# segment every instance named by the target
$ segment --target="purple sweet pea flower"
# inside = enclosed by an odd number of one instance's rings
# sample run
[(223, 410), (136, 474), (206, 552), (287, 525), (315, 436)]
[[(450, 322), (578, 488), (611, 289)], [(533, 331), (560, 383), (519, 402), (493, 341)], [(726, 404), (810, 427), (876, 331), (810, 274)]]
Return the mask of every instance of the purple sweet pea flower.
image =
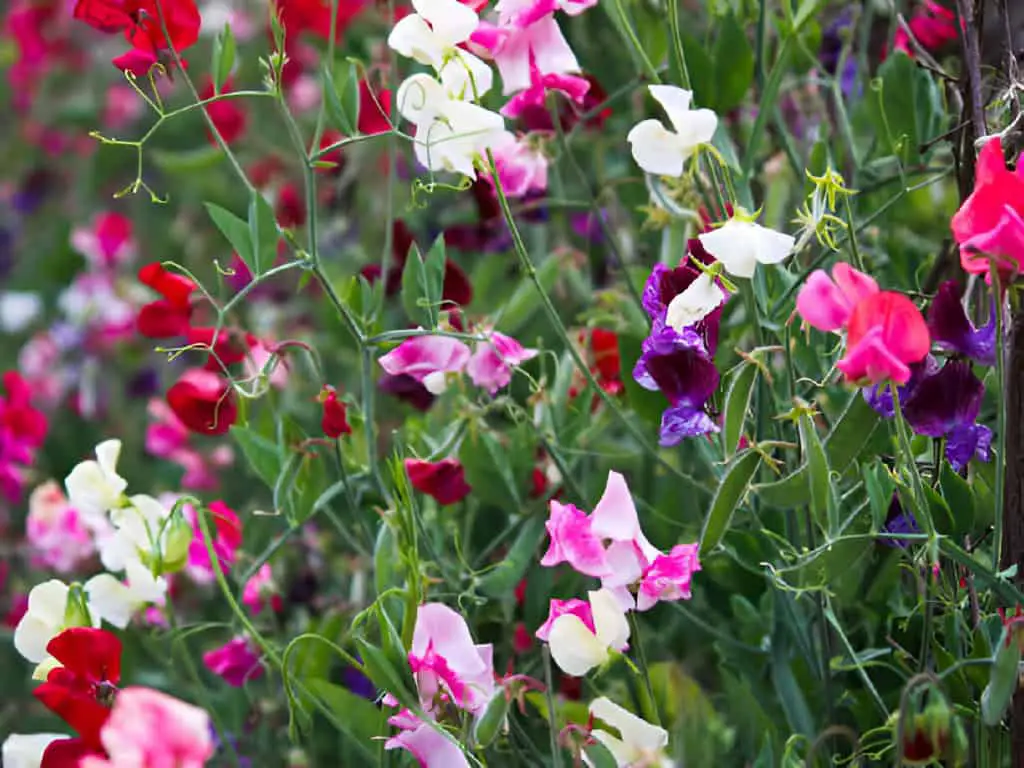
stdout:
[[(642, 296), (642, 303), (645, 310), (654, 322), (655, 333), (664, 322), (668, 306), (674, 298), (688, 288), (701, 273), (698, 269), (686, 263), (673, 269), (659, 263), (653, 269), (645, 284)], [(694, 330), (699, 334), (708, 353), (712, 356), (717, 348), (721, 306), (694, 326)]]
[[(904, 511), (899, 501), (898, 495), (894, 493), (882, 532), (895, 535), (902, 534), (920, 534), (920, 529), (911, 513)], [(909, 545), (909, 540), (890, 538), (881, 539), (880, 543), (886, 546), (906, 549)]]
[[(938, 360), (929, 354), (923, 361), (910, 365), (911, 377), (905, 385), (898, 387), (900, 403), (904, 409), (923, 379), (934, 374), (940, 370)], [(891, 388), (888, 383), (881, 383), (864, 388), (862, 392), (864, 399), (878, 414), (887, 419), (893, 418), (895, 413)]]
[[(373, 682), (358, 669), (352, 666), (346, 666), (342, 672), (342, 682), (343, 686), (359, 697), (372, 701), (376, 701), (378, 697), (377, 693), (377, 689)], [(361, 660), (357, 655), (357, 659)]]
[(388, 393), (405, 402), (420, 411), (428, 411), (436, 398), (425, 386), (412, 376), (407, 374), (391, 375), (386, 373), (378, 380), (378, 385), (381, 390)]
[(719, 428), (707, 413), (701, 408), (697, 408), (685, 403), (667, 409), (663, 412), (659, 435), (659, 445), (663, 447), (672, 447), (679, 444), (683, 439), (718, 432)]
[(968, 318), (961, 301), (960, 291), (955, 281), (948, 281), (941, 285), (929, 309), (928, 318), (929, 331), (934, 342), (942, 349), (969, 357), (982, 365), (991, 366), (995, 364), (996, 344), (995, 307), (991, 312), (989, 322), (981, 328), (976, 329)]

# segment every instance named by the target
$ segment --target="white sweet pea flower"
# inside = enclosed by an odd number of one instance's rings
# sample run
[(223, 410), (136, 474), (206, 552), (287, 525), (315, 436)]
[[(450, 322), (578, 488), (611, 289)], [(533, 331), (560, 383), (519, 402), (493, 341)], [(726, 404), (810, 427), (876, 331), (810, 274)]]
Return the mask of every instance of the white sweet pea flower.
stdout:
[(416, 73), (405, 79), (400, 85), (395, 97), (397, 110), (402, 117), (415, 125), (428, 124), (433, 121), (448, 99), (444, 86), (436, 79), (425, 73)]
[(438, 74), (445, 91), (449, 98), (465, 101), (475, 101), (483, 96), (491, 89), (493, 82), (493, 71), (487, 63), (473, 54), (457, 48), (456, 51), (440, 69)]
[(552, 623), (548, 639), (551, 656), (559, 667), (567, 674), (579, 677), (608, 661), (613, 651), (621, 651), (626, 647), (630, 632), (624, 610), (610, 589), (603, 589), (587, 592), (594, 626), (594, 632), (575, 614), (567, 613), (560, 616)]
[(448, 100), (441, 107), (434, 120), (418, 125), (415, 136), (414, 149), (417, 160), (429, 170), (455, 172), (476, 179), (475, 161), (486, 153), (487, 149), (499, 140), (505, 132), (504, 119), (499, 114), (467, 102)]
[(2, 747), (2, 768), (39, 768), (46, 748), (55, 740), (69, 738), (67, 734), (46, 733), (24, 734), (11, 733), (4, 741)]
[(719, 228), (698, 236), (702, 245), (724, 268), (726, 272), (737, 277), (752, 278), (757, 264), (779, 264), (792, 253), (795, 243), (794, 237), (762, 226), (751, 220), (740, 210), (736, 215)]
[(389, 46), (400, 54), (440, 70), (446, 59), (456, 49), (456, 45), (468, 39), (479, 24), (479, 18), (472, 9), (456, 0), (412, 0), (415, 13), (401, 19), (393, 28), (387, 40)]
[(98, 460), (89, 460), (79, 463), (64, 480), (70, 504), (77, 509), (86, 521), (102, 519), (106, 512), (118, 506), (127, 484), (126, 480), (117, 474), (116, 466), (121, 448), (121, 442), (115, 439), (102, 442), (94, 448)]
[(113, 533), (103, 539), (99, 545), (100, 557), (104, 567), (110, 571), (122, 571), (129, 562), (141, 559), (155, 560), (162, 558), (169, 528), (167, 521), (171, 514), (170, 510), (159, 501), (151, 496), (140, 494), (129, 498), (130, 505), (111, 510), (110, 520), (114, 527)]
[(68, 627), (90, 624), (97, 628), (100, 624), (100, 616), (79, 599), (69, 601), (70, 587), (59, 580), (53, 579), (37, 585), (29, 592), (27, 610), (14, 631), (14, 645), (17, 651), (29, 661), (39, 664), (45, 663), (49, 656), (46, 648), (50, 641)]
[(674, 86), (664, 85), (648, 85), (649, 91), (665, 110), (673, 129), (669, 131), (660, 121), (653, 119), (645, 120), (633, 127), (627, 136), (635, 162), (645, 171), (652, 174), (675, 177), (682, 176), (685, 162), (700, 145), (709, 143), (716, 130), (718, 117), (711, 109), (691, 109), (692, 92)]
[[(619, 730), (620, 737), (616, 737), (606, 731), (594, 727), (591, 735), (607, 748), (614, 758), (619, 768), (629, 768), (633, 766), (644, 766), (648, 768), (673, 768), (674, 762), (664, 754), (668, 741), (668, 732), (662, 728), (651, 724), (613, 702), (604, 696), (591, 702), (590, 711), (592, 716)], [(590, 766), (590, 761), (584, 759)]]
[(88, 581), (85, 586), (90, 596), (90, 603), (95, 613), (99, 614), (110, 624), (120, 629), (125, 629), (134, 614), (142, 608), (151, 604), (163, 604), (168, 586), (165, 578), (161, 576), (157, 577), (140, 560), (133, 560), (125, 564), (124, 568), (127, 579), (123, 583), (109, 573), (99, 574)]
[(680, 331), (701, 321), (721, 305), (725, 299), (725, 293), (708, 273), (701, 273), (684, 291), (674, 297), (668, 305), (666, 315), (666, 323), (676, 331)]
[(41, 298), (38, 293), (23, 291), (5, 291), (0, 294), (0, 331), (13, 334), (21, 332), (29, 326), (41, 315), (43, 307)]

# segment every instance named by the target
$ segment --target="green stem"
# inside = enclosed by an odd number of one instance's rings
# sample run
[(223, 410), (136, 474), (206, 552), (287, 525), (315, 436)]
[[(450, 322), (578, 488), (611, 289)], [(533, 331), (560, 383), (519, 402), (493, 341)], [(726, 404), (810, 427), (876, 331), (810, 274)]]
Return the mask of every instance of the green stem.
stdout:
[(893, 382), (889, 382), (893, 400), (894, 420), (897, 430), (899, 446), (910, 475), (911, 483), (912, 504), (915, 517), (922, 527), (924, 533), (928, 535), (930, 541), (935, 538), (935, 530), (923, 488), (923, 483), (913, 450), (908, 426), (902, 411), (899, 395), (898, 386)]
[(996, 475), (994, 530), (994, 562), (998, 570), (1002, 563), (1004, 499), (1006, 471), (1006, 435), (1007, 387), (1005, 365), (1005, 310), (1006, 303), (997, 266), (993, 260), (991, 267), (993, 301), (995, 306), (996, 332), (996, 365), (997, 377), (1000, 394), (997, 416), (997, 451), (995, 471)]
[(545, 643), (542, 650), (545, 682), (545, 695), (548, 720), (552, 768), (561, 768), (562, 764), (561, 751), (558, 742), (558, 733), (555, 709), (555, 703), (551, 667), (551, 658), (549, 646)]
[(612, 0), (619, 22), (616, 26), (627, 45), (641, 64), (644, 72), (651, 82), (657, 84), (661, 82), (658, 72), (650, 60), (638, 38), (626, 11), (623, 0)]
[(632, 645), (636, 652), (637, 665), (643, 680), (643, 690), (645, 695), (641, 697), (641, 706), (645, 719), (652, 723), (661, 726), (661, 721), (648, 664), (642, 640), (639, 622), (635, 611), (628, 611), (628, 616), (633, 640)]

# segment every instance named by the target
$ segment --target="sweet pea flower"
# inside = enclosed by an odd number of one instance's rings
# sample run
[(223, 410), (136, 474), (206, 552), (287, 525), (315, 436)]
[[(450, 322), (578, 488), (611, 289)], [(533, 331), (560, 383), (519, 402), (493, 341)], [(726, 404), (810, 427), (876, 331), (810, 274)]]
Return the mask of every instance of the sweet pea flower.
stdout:
[(590, 88), (590, 82), (584, 78), (567, 74), (542, 72), (533, 59), (530, 64), (530, 86), (511, 97), (501, 110), (501, 114), (509, 118), (519, 118), (525, 110), (546, 108), (547, 92), (552, 91), (561, 93), (572, 102), (582, 105)]
[[(208, 507), (213, 524), (212, 543), (221, 571), (226, 572), (235, 564), (243, 538), (242, 523), (237, 513), (220, 500), (209, 502)], [(216, 577), (205, 539), (194, 507), (190, 503), (183, 506), (185, 518), (192, 529), (192, 538), (188, 548), (188, 559), (186, 565), (186, 573), (198, 584), (212, 584)]]
[(560, 10), (571, 16), (576, 16), (597, 5), (597, 0), (498, 0), (494, 9), (499, 13), (499, 19), (504, 25), (525, 27)]
[[(546, 191), (548, 183), (548, 159), (540, 149), (525, 138), (518, 138), (506, 131), (491, 147), (496, 171), (504, 194), (511, 199), (521, 198), (533, 193), (541, 193)], [(489, 175), (486, 180), (493, 183), (493, 179)]]
[(605, 489), (590, 518), (592, 534), (610, 542), (605, 552), (611, 573), (602, 577), (602, 586), (612, 589), (620, 588), (640, 580), (646, 568), (660, 553), (648, 540), (641, 529), (638, 514), (625, 478), (619, 472), (609, 471)]
[(484, 388), (492, 395), (509, 384), (512, 376), (512, 369), (533, 358), (538, 354), (538, 350), (524, 347), (516, 340), (503, 334), (493, 331), (488, 334), (488, 341), (478, 342), (475, 350), (466, 367), (466, 372), (476, 386)]
[(535, 636), (540, 640), (545, 642), (549, 640), (551, 630), (556, 620), (563, 615), (572, 614), (578, 617), (591, 632), (596, 632), (589, 602), (574, 598), (569, 600), (551, 599), (549, 605), (549, 615), (545, 622), (537, 629)]
[(85, 586), (96, 613), (112, 625), (120, 629), (126, 628), (132, 617), (148, 606), (153, 605), (163, 605), (168, 587), (166, 578), (162, 576), (155, 576), (150, 569), (137, 560), (133, 560), (126, 563), (124, 567), (125, 578), (123, 582), (108, 573), (99, 574), (88, 581)]
[(659, 552), (644, 570), (636, 598), (636, 610), (646, 611), (660, 601), (673, 601), (691, 598), (691, 579), (694, 572), (702, 570), (698, 559), (699, 543), (675, 545), (667, 555)]
[(975, 328), (968, 317), (960, 296), (960, 289), (955, 281), (947, 281), (940, 286), (929, 308), (928, 317), (928, 326), (932, 341), (941, 349), (969, 357), (982, 365), (991, 366), (995, 364), (996, 346), (996, 309), (994, 303), (991, 309), (989, 322), (981, 328)]
[(647, 173), (663, 176), (677, 177), (682, 175), (686, 160), (702, 145), (710, 142), (717, 128), (718, 116), (710, 109), (691, 109), (692, 92), (678, 87), (666, 85), (648, 85), (651, 96), (664, 108), (673, 130), (668, 130), (659, 120), (651, 119), (644, 120), (632, 128), (627, 136), (635, 162)]
[(501, 26), (495, 29), (486, 44), (502, 78), (504, 95), (508, 96), (531, 87), (532, 81), (531, 73), (534, 67), (543, 75), (562, 75), (580, 72), (580, 65), (551, 12), (525, 25), (519, 24), (512, 18), (499, 19)]
[(49, 745), (55, 741), (68, 738), (66, 734), (46, 733), (24, 734), (12, 733), (4, 740), (2, 747), (2, 765), (6, 768), (40, 768), (44, 753)]
[(662, 728), (651, 724), (613, 702), (604, 696), (592, 701), (589, 709), (591, 716), (611, 726), (619, 732), (618, 738), (608, 731), (595, 727), (590, 734), (608, 749), (620, 768), (630, 768), (630, 766), (645, 766), (649, 768), (672, 768), (676, 764), (664, 754), (668, 743), (668, 732)]
[(53, 579), (37, 585), (29, 592), (27, 610), (15, 628), (13, 643), (17, 651), (29, 661), (40, 664), (49, 658), (47, 647), (51, 640), (68, 627), (89, 624), (97, 628), (101, 622), (100, 614), (91, 605), (89, 592), (92, 580), (84, 587), (85, 594), (72, 594), (68, 586), (59, 580)]
[(471, 8), (455, 0), (413, 0), (414, 13), (402, 18), (392, 29), (387, 41), (389, 46), (398, 53), (439, 70), (449, 57), (456, 54), (458, 44), (467, 40), (479, 24), (479, 18)]
[(109, 518), (114, 530), (102, 538), (99, 544), (101, 562), (108, 571), (122, 571), (128, 562), (140, 559), (151, 561), (165, 556), (171, 525), (167, 524), (172, 512), (157, 499), (140, 493), (129, 498), (126, 505), (111, 510)]
[(1014, 172), (1007, 169), (1001, 139), (997, 137), (987, 142), (980, 152), (977, 160), (974, 190), (950, 221), (954, 237), (960, 248), (962, 268), (968, 273), (990, 275), (990, 260), (995, 263), (1001, 274), (1007, 277), (1020, 271), (1024, 260), (1024, 164), (1019, 164)]
[(571, 676), (581, 677), (594, 668), (605, 664), (612, 656), (612, 651), (619, 652), (625, 650), (630, 633), (628, 621), (618, 599), (609, 589), (587, 592), (594, 628), (589, 627), (576, 612), (566, 612), (554, 619), (548, 633), (548, 642), (552, 658), (562, 671)]
[(405, 459), (404, 466), (412, 485), (415, 489), (432, 497), (441, 505), (455, 504), (464, 499), (472, 490), (465, 478), (465, 469), (457, 459), (448, 458), (438, 462), (432, 462), (415, 459)]
[(260, 663), (260, 656), (256, 648), (247, 638), (240, 636), (232, 639), (222, 646), (204, 653), (202, 659), (204, 664), (210, 672), (220, 677), (231, 686), (240, 687), (249, 681), (263, 676), (264, 670)]
[(407, 375), (424, 385), (430, 393), (437, 395), (444, 391), (446, 374), (462, 372), (471, 358), (469, 347), (459, 340), (443, 336), (425, 335), (406, 339), (395, 349), (377, 360), (385, 372), (393, 376)]
[(212, 436), (226, 434), (237, 419), (238, 411), (237, 399), (233, 385), (224, 377), (214, 372), (194, 367), (186, 371), (166, 392), (166, 401), (177, 418), (192, 431), (203, 435)]
[(282, 599), (274, 582), (272, 570), (269, 563), (264, 563), (246, 583), (243, 589), (242, 602), (255, 613), (260, 613), (268, 601), (273, 611), (279, 611), (283, 606)]
[(738, 210), (736, 214), (717, 229), (699, 235), (698, 239), (705, 250), (721, 264), (727, 273), (737, 277), (752, 278), (757, 264), (776, 264), (782, 262), (792, 253), (795, 242), (795, 237), (761, 226), (747, 217), (745, 213)]
[(71, 244), (74, 249), (88, 260), (93, 268), (106, 269), (118, 267), (134, 258), (135, 247), (132, 221), (118, 212), (105, 212), (96, 216), (89, 227), (77, 227), (71, 231)]
[(667, 308), (665, 321), (670, 327), (679, 332), (700, 322), (721, 306), (726, 301), (726, 294), (709, 273), (702, 272), (690, 285), (672, 299)]
[(41, 316), (43, 309), (43, 304), (39, 294), (35, 292), (23, 291), (2, 291), (0, 295), (0, 331), (9, 334), (21, 333), (34, 323)]
[(138, 687), (128, 687), (118, 693), (112, 712), (101, 732), (101, 739), (109, 758), (87, 757), (81, 761), (80, 768), (127, 768), (131, 766), (174, 766), (178, 768), (201, 768), (214, 753), (209, 715), (203, 710), (157, 691)]
[(127, 484), (126, 480), (117, 474), (116, 467), (121, 448), (121, 441), (113, 439), (98, 444), (95, 449), (96, 460), (86, 460), (75, 466), (65, 480), (65, 485), (70, 503), (88, 520), (103, 517), (107, 511), (120, 505)]
[(847, 336), (847, 352), (837, 365), (850, 381), (868, 380), (874, 383), (890, 380), (905, 385), (912, 375), (909, 365), (923, 360), (930, 349), (930, 338), (927, 326), (919, 310), (905, 295), (880, 290), (873, 279), (844, 264), (837, 264), (833, 269), (832, 280), (821, 270), (812, 273), (798, 295), (796, 304), (798, 312), (809, 325), (823, 331), (839, 332), (845, 328)]
[(83, 521), (77, 510), (71, 505), (58, 484), (51, 480), (36, 488), (29, 497), (29, 511), (26, 520), (26, 538), (31, 551), (33, 565), (52, 568), (60, 573), (68, 573), (87, 560), (97, 551), (91, 530)]
[(566, 561), (574, 570), (582, 574), (600, 578), (610, 575), (611, 569), (601, 538), (592, 530), (592, 519), (572, 504), (563, 504), (553, 498), (550, 502), (550, 516), (545, 525), (550, 539), (549, 548), (540, 561), (541, 566), (552, 567)]
[(415, 677), (421, 703), (426, 710), (432, 711), (438, 696), (448, 698), (453, 704), (474, 714), (483, 710), (494, 695), (495, 689), (492, 645), (475, 645), (465, 619), (449, 607), (439, 603), (428, 603), (420, 606), (417, 612), (412, 645), (409, 654), (409, 662)]
[(421, 768), (471, 768), (469, 763), (460, 747), (451, 739), (447, 737), (436, 727), (421, 720), (408, 710), (403, 710), (389, 718), (388, 723), (400, 729), (399, 733), (385, 741), (385, 750), (405, 749), (417, 760)]

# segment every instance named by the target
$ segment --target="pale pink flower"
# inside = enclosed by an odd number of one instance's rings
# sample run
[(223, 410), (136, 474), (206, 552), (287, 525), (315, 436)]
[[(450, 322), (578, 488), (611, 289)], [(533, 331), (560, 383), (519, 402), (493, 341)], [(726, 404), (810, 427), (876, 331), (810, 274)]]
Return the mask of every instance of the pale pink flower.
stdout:
[(408, 375), (420, 382), (435, 395), (444, 391), (446, 373), (461, 373), (470, 359), (470, 351), (467, 345), (460, 341), (449, 337), (433, 335), (425, 335), (404, 340), (397, 348), (378, 359), (379, 364), (390, 375)]
[(535, 357), (538, 353), (537, 349), (525, 348), (516, 340), (498, 332), (490, 332), (489, 341), (477, 343), (476, 348), (466, 367), (466, 371), (475, 385), (482, 387), (492, 395), (510, 383), (513, 368)]
[(33, 336), (22, 347), (18, 357), (18, 369), (29, 384), (37, 401), (54, 406), (61, 398), (67, 389), (70, 382), (66, 371), (61, 365), (61, 349), (52, 333), (44, 331)]
[(272, 609), (276, 611), (281, 609), (281, 599), (274, 581), (271, 566), (265, 562), (246, 583), (243, 589), (242, 601), (249, 609), (258, 614), (269, 600)]
[(111, 713), (100, 734), (101, 740), (110, 758), (86, 757), (80, 763), (80, 768), (201, 768), (214, 753), (209, 715), (203, 710), (155, 690), (138, 687), (128, 687), (118, 693)]
[(528, 26), (560, 10), (571, 16), (576, 16), (597, 4), (597, 0), (499, 0), (495, 8), (499, 15), (500, 22), (505, 25), (524, 27)]
[(545, 525), (550, 538), (549, 548), (540, 561), (541, 565), (550, 567), (566, 561), (577, 571), (583, 574), (599, 578), (611, 575), (611, 569), (601, 539), (592, 531), (591, 520), (585, 513), (573, 505), (551, 500), (549, 519)]
[(213, 451), (205, 455), (191, 445), (192, 433), (178, 418), (164, 399), (154, 398), (148, 402), (147, 410), (152, 420), (147, 428), (145, 439), (146, 451), (153, 455), (173, 462), (184, 468), (184, 474), (180, 482), (182, 489), (204, 491), (216, 489), (220, 482), (216, 471), (231, 465), (235, 456), (229, 445), (218, 445)]
[(308, 74), (302, 74), (292, 83), (287, 92), (288, 105), (293, 113), (305, 113), (315, 108), (320, 104), (321, 96), (321, 86), (319, 78)]
[[(247, 376), (254, 377), (261, 373), (264, 367), (271, 358), (273, 353), (270, 348), (262, 340), (256, 339), (250, 342), (248, 354), (243, 362), (244, 371)], [(273, 368), (268, 375), (268, 383), (277, 389), (282, 390), (287, 386), (289, 374), (289, 368), (286, 361), (283, 357), (277, 357)]]
[(112, 130), (121, 130), (132, 124), (141, 115), (145, 105), (141, 98), (131, 87), (126, 85), (114, 84), (107, 88), (102, 121), (105, 128)]
[(86, 272), (78, 275), (71, 284), (58, 298), (58, 305), (70, 323), (100, 336), (102, 341), (112, 342), (134, 334), (136, 311), (135, 306), (120, 295), (112, 275), (106, 272)]
[(409, 655), (410, 666), (415, 676), (421, 702), (425, 710), (432, 710), (436, 697), (446, 698), (459, 707), (473, 713), (481, 711), (494, 695), (493, 647), (489, 644), (479, 646), (474, 643), (465, 619), (449, 607), (439, 603), (428, 603), (420, 606), (417, 613), (412, 645)]
[(693, 573), (701, 569), (698, 557), (699, 544), (678, 544), (667, 554), (658, 554), (651, 565), (645, 571), (636, 597), (636, 609), (644, 612), (660, 601), (672, 601), (691, 598), (691, 578)]
[[(514, 199), (524, 197), (529, 194), (546, 191), (548, 183), (548, 159), (539, 148), (523, 138), (518, 139), (510, 133), (504, 133), (501, 138), (492, 145), (494, 161), (499, 180), (507, 197)], [(492, 177), (485, 177), (489, 182), (493, 183)]]
[(95, 554), (96, 548), (92, 533), (82, 520), (78, 512), (69, 502), (60, 486), (55, 481), (51, 480), (34, 489), (29, 499), (29, 511), (26, 521), (26, 535), (31, 551), (33, 565), (37, 567), (48, 567), (66, 575)]
[(535, 637), (547, 643), (554, 622), (561, 616), (567, 614), (572, 614), (578, 617), (590, 632), (596, 633), (590, 603), (574, 598), (569, 600), (550, 599), (549, 615), (546, 621), (536, 630)]
[(590, 518), (591, 528), (595, 536), (609, 541), (606, 553), (611, 573), (603, 578), (602, 582), (604, 586), (612, 589), (634, 583), (641, 578), (645, 570), (660, 553), (647, 539), (641, 528), (636, 508), (624, 477), (619, 473), (610, 471), (605, 489)]
[(229, 641), (225, 645), (202, 654), (203, 663), (212, 673), (220, 677), (231, 686), (240, 687), (250, 681), (263, 676), (264, 670), (260, 663), (260, 654), (250, 640), (242, 636), (238, 636)]
[(392, 716), (388, 721), (390, 725), (400, 728), (399, 733), (385, 741), (385, 750), (406, 749), (416, 758), (421, 768), (469, 768), (469, 763), (459, 746), (433, 726), (419, 719), (410, 711), (406, 709)]

